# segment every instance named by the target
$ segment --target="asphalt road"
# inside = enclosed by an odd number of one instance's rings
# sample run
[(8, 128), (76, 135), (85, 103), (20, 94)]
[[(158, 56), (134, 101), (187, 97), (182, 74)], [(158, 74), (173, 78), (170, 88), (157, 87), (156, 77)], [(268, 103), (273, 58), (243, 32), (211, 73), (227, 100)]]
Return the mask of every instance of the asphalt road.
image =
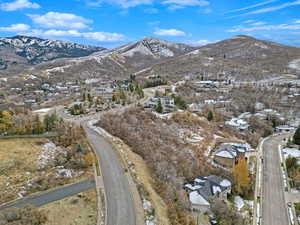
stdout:
[[(99, 119), (104, 112), (100, 112), (90, 115), (86, 115), (82, 117), (74, 117), (66, 114), (61, 106), (56, 108), (58, 114), (63, 118), (78, 125), (82, 125), (86, 132), (87, 137), (95, 150), (100, 164), (101, 173), (103, 178), (103, 183), (107, 201), (106, 210), (106, 225), (136, 225), (136, 208), (129, 183), (120, 159), (112, 145), (94, 131), (87, 126), (87, 122), (92, 120)], [(148, 98), (154, 96), (156, 88), (143, 89), (146, 97), (138, 102), (142, 104), (148, 100)], [(120, 112), (134, 105), (134, 104), (123, 107), (110, 110), (110, 112)]]
[(105, 191), (107, 199), (107, 225), (135, 225), (136, 223), (135, 206), (128, 180), (124, 170), (121, 165), (120, 160), (117, 154), (111, 145), (105, 139), (101, 137), (94, 131), (87, 127), (85, 127), (86, 133), (89, 140), (100, 160), (101, 171), (103, 178)]
[(263, 156), (264, 160), (263, 165), (263, 181), (262, 216), (262, 224), (267, 225), (289, 225), (288, 215), (284, 195), (284, 187), (282, 174), (280, 165), (280, 161), (278, 149), (279, 144), (281, 144), (283, 139), (289, 135), (286, 135), (275, 136), (266, 140), (262, 146), (263, 150)]
[(0, 206), (0, 211), (9, 208), (21, 208), (28, 204), (38, 207), (45, 205), (49, 203), (69, 197), (84, 191), (90, 190), (95, 188), (95, 182), (93, 178), (91, 178), (78, 183), (67, 186), (53, 190), (40, 193), (32, 195), (10, 203), (5, 205)]

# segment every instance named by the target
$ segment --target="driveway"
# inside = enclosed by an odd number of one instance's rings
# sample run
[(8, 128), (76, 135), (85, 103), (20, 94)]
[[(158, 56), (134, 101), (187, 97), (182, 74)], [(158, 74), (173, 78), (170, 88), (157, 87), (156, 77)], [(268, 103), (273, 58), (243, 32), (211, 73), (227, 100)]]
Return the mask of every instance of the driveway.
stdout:
[(5, 205), (0, 206), (0, 211), (9, 208), (21, 208), (28, 204), (38, 207), (45, 205), (49, 203), (69, 197), (88, 190), (96, 188), (95, 187), (95, 182), (93, 178), (92, 178), (85, 180), (78, 183), (59, 188), (52, 190), (39, 193), (17, 200)]

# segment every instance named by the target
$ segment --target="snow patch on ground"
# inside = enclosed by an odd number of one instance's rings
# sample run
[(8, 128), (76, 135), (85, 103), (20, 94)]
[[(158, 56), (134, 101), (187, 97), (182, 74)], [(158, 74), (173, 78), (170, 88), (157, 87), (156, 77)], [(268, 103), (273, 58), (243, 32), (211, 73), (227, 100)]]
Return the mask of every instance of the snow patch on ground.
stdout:
[(49, 142), (45, 144), (44, 144), (42, 148), (42, 152), (40, 154), (38, 158), (37, 165), (38, 169), (44, 169), (48, 167), (50, 163), (51, 163), (55, 160), (57, 155), (60, 154), (67, 155), (67, 152), (62, 148), (58, 146), (56, 146), (53, 142)]
[(298, 158), (300, 157), (300, 150), (299, 150), (296, 148), (285, 148), (283, 149), (282, 150), (282, 151), (284, 155), (285, 158), (291, 157)]
[(153, 55), (153, 54), (148, 48), (147, 49), (144, 45), (140, 44), (138, 46), (122, 54), (123, 56), (132, 57), (137, 53), (138, 53), (142, 55)]
[(37, 110), (33, 111), (33, 113), (47, 113), (51, 111), (53, 109), (51, 108), (44, 108)]
[(97, 120), (92, 120), (88, 122), (88, 127), (92, 129), (96, 132), (101, 136), (107, 137), (109, 138), (113, 138), (113, 136), (105, 130), (103, 128), (94, 126), (94, 124), (98, 122)]
[(157, 118), (164, 119), (168, 120), (172, 118), (170, 117), (172, 117), (174, 113), (160, 114), (156, 112), (152, 112)]
[(153, 215), (155, 215), (154, 211), (155, 212), (153, 207), (152, 206), (151, 202), (145, 199), (143, 199), (143, 208), (145, 212), (145, 215), (146, 225), (156, 225), (157, 222), (155, 216)]
[(66, 169), (62, 167), (59, 167), (56, 172), (56, 177), (60, 177), (69, 178), (76, 177), (82, 175), (84, 172), (85, 171), (81, 171), (77, 172), (71, 169)]
[(289, 68), (294, 69), (300, 71), (300, 59), (296, 59), (292, 61), (291, 61), (288, 66)]
[(239, 212), (245, 205), (245, 203), (243, 199), (239, 196), (235, 196), (234, 198), (234, 202), (235, 206), (238, 210)]
[(197, 134), (194, 135), (190, 138), (186, 138), (187, 142), (192, 143), (197, 143), (203, 140), (205, 138), (199, 135), (195, 135)]
[(255, 43), (254, 45), (263, 49), (268, 49), (269, 47), (261, 43)]
[(224, 137), (214, 134), (213, 137), (215, 139), (223, 138)]

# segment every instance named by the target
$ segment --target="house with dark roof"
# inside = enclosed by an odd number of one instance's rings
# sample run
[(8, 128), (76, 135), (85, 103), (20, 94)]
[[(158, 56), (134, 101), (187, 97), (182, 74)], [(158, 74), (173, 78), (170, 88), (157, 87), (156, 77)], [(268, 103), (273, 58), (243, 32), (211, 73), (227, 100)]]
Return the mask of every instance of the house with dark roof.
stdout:
[(212, 197), (216, 197), (225, 200), (227, 199), (227, 195), (231, 193), (231, 187), (232, 185), (230, 181), (221, 177), (213, 175), (206, 177), (199, 177), (194, 179), (192, 183), (186, 184), (184, 185), (184, 189), (188, 192), (190, 203), (191, 201), (191, 209), (194, 210), (206, 212), (209, 209), (210, 205), (210, 201)]
[(247, 151), (251, 148), (248, 144), (232, 143), (224, 143), (220, 145), (214, 153), (213, 159), (216, 164), (217, 162), (217, 164), (227, 168), (233, 168), (234, 166), (237, 162), (239, 158), (244, 158)]

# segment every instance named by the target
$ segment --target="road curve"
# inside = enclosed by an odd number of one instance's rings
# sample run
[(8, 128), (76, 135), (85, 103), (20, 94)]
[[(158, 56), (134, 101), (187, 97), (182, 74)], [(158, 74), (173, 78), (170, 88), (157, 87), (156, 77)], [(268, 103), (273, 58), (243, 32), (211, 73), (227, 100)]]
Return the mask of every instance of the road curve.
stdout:
[(52, 190), (39, 193), (20, 199), (4, 205), (0, 206), (0, 211), (9, 208), (21, 208), (28, 204), (38, 207), (45, 205), (49, 203), (69, 197), (87, 190), (94, 189), (95, 187), (95, 183), (94, 178), (91, 178), (80, 182)]
[[(57, 106), (55, 110), (62, 118), (66, 120), (82, 126), (90, 143), (96, 152), (99, 162), (104, 185), (104, 190), (106, 197), (106, 225), (143, 225), (141, 224), (137, 224), (137, 211), (133, 196), (133, 191), (129, 184), (128, 178), (122, 165), (121, 160), (113, 146), (93, 130), (87, 126), (88, 121), (99, 119), (104, 112), (99, 112), (94, 114), (76, 118), (66, 114), (63, 107)], [(139, 103), (144, 104), (149, 98), (154, 96), (156, 88), (150, 88), (148, 89), (144, 89), (145, 97), (137, 102), (123, 107), (109, 110), (108, 112), (120, 112)]]
[(284, 194), (284, 189), (283, 180), (279, 155), (278, 148), (284, 138), (288, 137), (288, 134), (284, 135), (273, 136), (264, 141), (262, 148), (263, 148), (263, 178), (262, 213), (262, 224), (267, 225), (289, 225), (289, 221), (287, 211)]
[(99, 136), (96, 132), (86, 126), (84, 127), (87, 136), (97, 155), (100, 160), (101, 173), (102, 173), (107, 202), (106, 208), (107, 212), (106, 225), (136, 225), (136, 215), (135, 206), (128, 180), (124, 170), (121, 164), (120, 159), (112, 145), (106, 141), (103, 137)]

